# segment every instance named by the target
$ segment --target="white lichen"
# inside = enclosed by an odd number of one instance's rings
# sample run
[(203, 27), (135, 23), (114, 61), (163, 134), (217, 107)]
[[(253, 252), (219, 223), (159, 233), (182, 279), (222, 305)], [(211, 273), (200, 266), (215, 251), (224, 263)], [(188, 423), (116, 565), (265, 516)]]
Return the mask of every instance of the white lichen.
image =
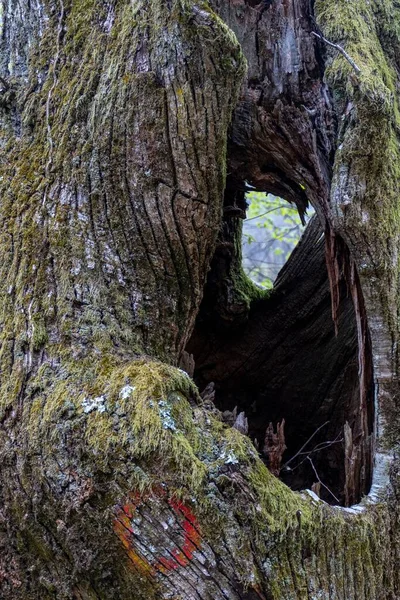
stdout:
[(233, 452), (234, 451), (230, 451), (226, 453), (225, 450), (224, 450), (221, 455), (221, 459), (223, 460), (225, 464), (238, 464), (239, 462), (238, 458), (236, 456)]
[(167, 402), (161, 399), (158, 403), (160, 415), (161, 416), (163, 428), (167, 430), (168, 429), (176, 433), (177, 429), (174, 419), (171, 414), (171, 410)]
[(121, 400), (125, 400), (129, 398), (133, 393), (135, 391), (135, 387), (130, 385), (125, 385), (120, 391), (119, 396)]
[(88, 414), (95, 410), (96, 410), (100, 413), (104, 413), (106, 410), (106, 399), (104, 395), (94, 398), (84, 398), (82, 401), (82, 405), (84, 412)]

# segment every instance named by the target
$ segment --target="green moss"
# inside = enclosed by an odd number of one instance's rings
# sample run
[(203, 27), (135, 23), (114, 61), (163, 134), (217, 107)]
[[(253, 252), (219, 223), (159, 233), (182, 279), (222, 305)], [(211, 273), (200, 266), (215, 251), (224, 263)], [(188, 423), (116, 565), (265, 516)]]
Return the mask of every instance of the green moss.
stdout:
[(347, 580), (343, 560), (354, 573), (363, 565), (370, 565), (377, 579), (386, 549), (379, 543), (390, 526), (387, 507), (378, 505), (362, 514), (354, 515), (314, 500), (310, 496), (293, 492), (266, 469), (249, 439), (223, 423), (205, 408), (192, 381), (180, 370), (156, 361), (140, 360), (122, 364), (109, 355), (101, 365), (83, 364), (61, 369), (57, 382), (49, 366), (43, 367), (32, 385), (37, 395), (29, 407), (25, 405), (23, 417), (28, 434), (26, 452), (28, 456), (54, 456), (56, 463), (63, 460), (64, 448), (74, 448), (79, 457), (79, 469), (95, 479), (105, 473), (113, 482), (103, 501), (112, 505), (120, 499), (121, 491), (145, 494), (164, 486), (169, 495), (180, 498), (191, 506), (199, 522), (204, 539), (222, 556), (229, 550), (229, 559), (234, 561), (237, 576), (244, 587), (256, 585), (257, 581), (266, 581), (272, 598), (279, 600), (301, 596), (299, 590), (320, 578), (341, 589)]
[(47, 330), (43, 322), (39, 322), (35, 324), (33, 332), (32, 341), (33, 350), (36, 351), (40, 350), (41, 348), (45, 346), (48, 340), (48, 335)]
[[(390, 0), (382, 2), (362, 0), (318, 1), (315, 6), (319, 22), (326, 37), (342, 45), (362, 71), (358, 76), (343, 56), (333, 50), (327, 68), (326, 77), (336, 99), (338, 111), (342, 116), (340, 125), (338, 150), (336, 156), (332, 195), (336, 220), (335, 227), (345, 238), (354, 254), (366, 297), (373, 277), (379, 290), (375, 296), (380, 298), (382, 316), (393, 336), (398, 337), (397, 316), (393, 312), (398, 287), (397, 274), (400, 270), (399, 258), (394, 264), (393, 257), (398, 255), (395, 242), (400, 225), (400, 150), (398, 136), (400, 117), (397, 83), (396, 49), (400, 41), (398, 37), (400, 17), (400, 11), (396, 4)], [(345, 197), (351, 200), (341, 206)]]
[[(0, 320), (3, 330), (16, 341), (29, 336), (25, 316), (32, 301), (33, 340), (30, 350), (37, 353), (56, 340), (66, 347), (78, 339), (87, 353), (108, 353), (115, 350), (127, 359), (146, 352), (168, 361), (176, 360), (172, 331), (177, 327), (183, 333), (188, 326), (190, 301), (181, 303), (162, 333), (154, 323), (147, 303), (139, 302), (134, 316), (126, 284), (120, 284), (115, 273), (111, 276), (104, 271), (104, 249), (118, 255), (107, 268), (113, 269), (120, 259), (130, 286), (135, 278), (148, 296), (160, 295), (159, 282), (165, 269), (158, 259), (148, 258), (144, 242), (135, 245), (134, 239), (153, 235), (151, 231), (143, 232), (143, 214), (131, 215), (132, 192), (123, 176), (116, 175), (127, 160), (126, 144), (134, 143), (125, 137), (137, 127), (141, 114), (157, 144), (157, 163), (169, 165), (170, 157), (160, 153), (165, 146), (165, 111), (174, 105), (174, 92), (180, 88), (182, 105), (177, 118), (181, 134), (190, 140), (193, 128), (187, 124), (189, 110), (191, 119), (197, 119), (195, 101), (188, 80), (176, 73), (171, 79), (159, 76), (176, 42), (189, 56), (211, 47), (217, 57), (215, 77), (228, 103), (215, 133), (215, 176), (201, 192), (210, 196), (217, 229), (224, 182), (227, 127), (246, 64), (234, 34), (204, 2), (201, 16), (195, 14), (192, 2), (173, 2), (171, 7), (164, 2), (118, 2), (112, 7), (94, 0), (75, 0), (65, 3), (62, 24), (60, 12), (49, 3), (49, 19), (30, 57), (29, 94), (20, 81), (23, 133), (16, 139), (3, 131), (0, 155), (0, 192), (2, 196), (2, 217), (7, 224), (0, 245), (5, 264), (1, 273), (5, 289), (13, 289), (13, 295), (3, 294), (0, 303)], [(180, 281), (167, 280), (164, 291), (173, 302), (179, 293), (190, 298), (192, 282), (184, 250), (180, 242), (172, 237), (167, 241)], [(136, 53), (144, 38), (155, 71), (143, 72), (136, 64)], [(150, 163), (146, 169), (137, 168), (141, 191), (154, 196), (156, 183), (153, 176), (144, 177), (142, 171), (151, 172)], [(0, 352), (2, 369), (8, 370), (13, 357), (9, 347), (3, 347)], [(91, 271), (87, 268), (88, 240), (92, 245), (97, 267)], [(72, 307), (77, 288), (86, 295), (83, 307)], [(128, 237), (120, 226), (135, 219)], [(8, 390), (0, 399), (2, 406), (10, 403)], [(60, 26), (63, 31), (56, 57), (56, 43)], [(205, 76), (193, 66), (193, 78)], [(207, 98), (212, 93), (211, 89), (200, 87)]]
[[(390, 54), (380, 38), (384, 22), (376, 15), (385, 11), (388, 28), (391, 20), (399, 21), (399, 10), (390, 2), (342, 1), (336, 2), (316, 1), (316, 13), (327, 38), (343, 45), (348, 53), (361, 69), (361, 74), (357, 76), (349, 63), (338, 53), (328, 65), (326, 76), (339, 102), (339, 108), (343, 111), (352, 106), (350, 120), (343, 123), (341, 145), (336, 161), (336, 173), (344, 165), (351, 163), (354, 178), (358, 177), (363, 186), (358, 192), (354, 190), (354, 200), (363, 202), (374, 218), (373, 225), (383, 237), (398, 230), (400, 223), (398, 196), (400, 177), (400, 154), (396, 130), (400, 127), (399, 110), (396, 86), (397, 76)], [(382, 253), (376, 252), (376, 259), (383, 257)]]

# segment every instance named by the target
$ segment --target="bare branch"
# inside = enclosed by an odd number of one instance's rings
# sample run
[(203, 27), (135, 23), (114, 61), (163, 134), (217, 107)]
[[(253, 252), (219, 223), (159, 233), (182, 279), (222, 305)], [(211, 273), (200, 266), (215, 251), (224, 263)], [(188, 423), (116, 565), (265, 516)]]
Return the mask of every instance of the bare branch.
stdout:
[(312, 36), (313, 35), (328, 45), (338, 50), (350, 64), (359, 76), (361, 74), (361, 70), (351, 57), (348, 54), (341, 46), (335, 43), (331, 42), (321, 35), (315, 32), (311, 32)]
[(309, 455), (318, 452), (327, 448), (328, 447), (337, 443), (340, 443), (344, 441), (343, 437), (339, 439), (340, 434), (338, 434), (338, 436), (333, 440), (328, 440), (324, 442), (322, 442), (316, 445), (312, 450), (305, 452), (303, 452), (299, 453), (299, 457), (301, 455)]
[(300, 453), (299, 456), (304, 456), (304, 458), (292, 468), (288, 467), (292, 471), (294, 471), (300, 467), (311, 455), (319, 452), (335, 444), (341, 443), (345, 440), (342, 438), (338, 439), (340, 434), (334, 439), (336, 440), (329, 441), (319, 444), (309, 451)]
[(319, 427), (314, 432), (307, 440), (296, 454), (283, 465), (282, 469), (287, 467), (294, 459), (298, 457), (307, 446), (309, 443), (321, 429), (327, 425), (331, 421), (327, 421), (324, 423)]
[(259, 215), (253, 216), (255, 217), (246, 218), (247, 223), (249, 221), (251, 221), (260, 218), (277, 210), (287, 208), (287, 205), (281, 204), (283, 205), (279, 205), (272, 208)]
[(333, 494), (333, 493), (321, 480), (310, 457), (309, 456), (307, 457), (310, 462), (314, 472), (317, 478), (319, 483), (326, 489), (337, 502), (339, 505), (340, 503), (339, 499)]

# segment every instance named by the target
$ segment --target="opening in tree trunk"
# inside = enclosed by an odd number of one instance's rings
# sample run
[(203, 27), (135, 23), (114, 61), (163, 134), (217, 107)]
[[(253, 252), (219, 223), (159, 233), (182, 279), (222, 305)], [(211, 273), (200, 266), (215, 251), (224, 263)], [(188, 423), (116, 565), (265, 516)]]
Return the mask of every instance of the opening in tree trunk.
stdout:
[[(307, 227), (302, 238), (279, 275), (271, 291), (261, 292), (246, 279), (241, 267), (241, 239), (242, 220), (245, 215), (245, 186), (230, 182), (226, 192), (224, 221), (195, 330), (186, 350), (195, 357), (195, 380), (201, 390), (213, 381), (215, 388), (215, 403), (232, 425), (242, 412), (236, 426), (243, 430), (242, 419), (248, 420), (244, 429), (252, 439), (267, 465), (293, 489), (312, 488), (328, 503), (351, 506), (369, 491), (372, 475), (374, 415), (373, 379), (370, 342), (360, 288), (355, 268), (351, 269), (349, 253), (343, 241), (337, 240), (333, 254), (318, 217), (314, 215)], [(358, 327), (364, 327), (361, 338), (365, 344), (360, 348)], [(333, 285), (334, 299), (328, 272), (327, 260)]]

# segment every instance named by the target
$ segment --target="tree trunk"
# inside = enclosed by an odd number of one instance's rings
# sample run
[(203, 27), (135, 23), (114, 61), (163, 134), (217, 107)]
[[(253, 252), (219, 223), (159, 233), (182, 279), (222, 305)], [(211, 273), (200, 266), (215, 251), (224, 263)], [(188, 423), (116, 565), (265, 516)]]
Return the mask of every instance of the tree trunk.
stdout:
[[(2, 599), (201, 600), (400, 599), (400, 466), (396, 451), (400, 442), (398, 375), (400, 239), (399, 199), (399, 128), (400, 10), (394, 0), (220, 0), (54, 1), (1, 0), (0, 5), (0, 240), (2, 256), (0, 284), (0, 595)], [(260, 291), (244, 275), (241, 264), (241, 223), (246, 211), (245, 190), (250, 187), (278, 195), (297, 206), (301, 217), (310, 203), (317, 213), (269, 294)]]

